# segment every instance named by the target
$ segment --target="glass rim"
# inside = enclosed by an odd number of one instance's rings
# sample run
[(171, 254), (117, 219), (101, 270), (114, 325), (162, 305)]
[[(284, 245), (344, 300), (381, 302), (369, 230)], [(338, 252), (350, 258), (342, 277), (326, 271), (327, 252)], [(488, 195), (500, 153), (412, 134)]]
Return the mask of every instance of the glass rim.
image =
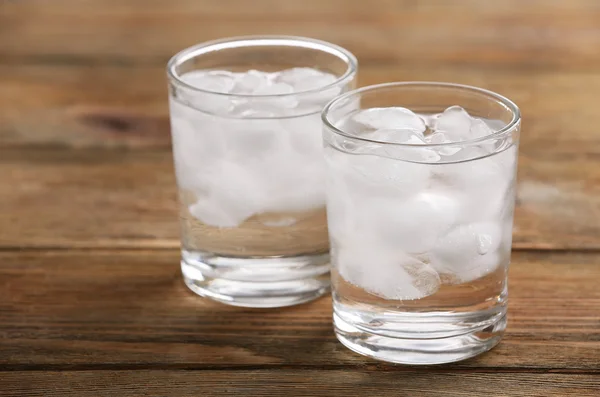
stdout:
[[(247, 36), (237, 36), (218, 39), (204, 42), (185, 48), (170, 58), (167, 64), (167, 75), (170, 81), (191, 91), (206, 94), (232, 97), (270, 99), (283, 98), (309, 94), (315, 94), (337, 86), (343, 85), (353, 79), (357, 71), (358, 65), (357, 57), (348, 50), (335, 44), (322, 40), (299, 36), (283, 35), (249, 35)], [(337, 57), (345, 62), (347, 66), (346, 71), (333, 82), (323, 86), (307, 90), (282, 94), (240, 94), (215, 91), (203, 89), (192, 85), (181, 79), (181, 75), (176, 71), (177, 67), (183, 63), (192, 59), (214, 51), (232, 49), (247, 46), (276, 46), (278, 45), (311, 49), (328, 53)]]
[[(422, 148), (440, 148), (449, 146), (464, 145), (468, 145), (487, 141), (491, 139), (497, 139), (513, 131), (517, 128), (521, 119), (519, 108), (513, 101), (495, 92), (474, 86), (444, 82), (416, 81), (408, 81), (406, 82), (394, 82), (372, 85), (359, 88), (345, 93), (331, 100), (323, 109), (321, 113), (321, 119), (324, 125), (333, 132), (344, 137), (363, 142), (396, 146), (400, 147), (417, 149)], [(457, 89), (469, 91), (473, 93), (483, 95), (498, 102), (512, 113), (512, 119), (507, 125), (491, 134), (482, 137), (453, 142), (441, 143), (411, 144), (377, 140), (361, 137), (350, 134), (336, 127), (329, 119), (329, 115), (333, 107), (337, 104), (352, 97), (368, 92), (377, 91), (381, 89), (413, 87), (441, 87), (451, 89)]]

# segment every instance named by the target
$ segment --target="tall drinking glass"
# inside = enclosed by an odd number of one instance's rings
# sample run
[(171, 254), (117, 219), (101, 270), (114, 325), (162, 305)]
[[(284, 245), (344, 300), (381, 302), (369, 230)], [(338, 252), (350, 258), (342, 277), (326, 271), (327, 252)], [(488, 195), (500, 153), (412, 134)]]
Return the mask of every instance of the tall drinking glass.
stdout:
[(170, 109), (174, 158), (181, 207), (180, 212), (182, 251), (181, 269), (187, 286), (196, 293), (232, 305), (256, 307), (274, 307), (292, 305), (311, 300), (327, 292), (329, 288), (329, 249), (325, 210), (325, 166), (323, 156), (320, 112), (327, 102), (353, 87), (357, 66), (356, 59), (349, 51), (332, 44), (312, 39), (293, 37), (253, 36), (212, 41), (183, 50), (171, 59), (168, 65)]
[(516, 104), (498, 94), (478, 88), (454, 84), (410, 82), (371, 86), (344, 94), (327, 105), (323, 113), (328, 169), (327, 205), (332, 261), (332, 281), (335, 331), (339, 340), (353, 351), (382, 360), (412, 364), (434, 364), (462, 360), (490, 349), (500, 341), (506, 325), (507, 293), (507, 272), (510, 260), (520, 115)]

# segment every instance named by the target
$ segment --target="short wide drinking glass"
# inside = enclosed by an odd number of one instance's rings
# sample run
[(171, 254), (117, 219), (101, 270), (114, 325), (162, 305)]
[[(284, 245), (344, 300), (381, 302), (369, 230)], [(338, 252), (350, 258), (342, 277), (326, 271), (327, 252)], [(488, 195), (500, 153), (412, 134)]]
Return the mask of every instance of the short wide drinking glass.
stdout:
[(498, 94), (478, 88), (445, 83), (405, 82), (371, 86), (346, 93), (328, 104), (323, 112), (326, 163), (328, 167), (327, 208), (331, 248), (334, 325), (337, 338), (351, 350), (380, 360), (409, 364), (437, 364), (461, 360), (489, 350), (500, 341), (506, 326), (507, 294), (507, 271), (510, 262), (520, 115), (516, 104)]
[(168, 67), (170, 109), (173, 151), (179, 195), (182, 248), (181, 268), (186, 285), (196, 293), (231, 305), (255, 307), (276, 307), (297, 304), (314, 299), (329, 291), (329, 247), (325, 208), (325, 164), (323, 156), (321, 110), (330, 100), (353, 87), (357, 65), (355, 57), (344, 49), (332, 44), (312, 39), (282, 36), (250, 36), (211, 41), (183, 50), (170, 60)]

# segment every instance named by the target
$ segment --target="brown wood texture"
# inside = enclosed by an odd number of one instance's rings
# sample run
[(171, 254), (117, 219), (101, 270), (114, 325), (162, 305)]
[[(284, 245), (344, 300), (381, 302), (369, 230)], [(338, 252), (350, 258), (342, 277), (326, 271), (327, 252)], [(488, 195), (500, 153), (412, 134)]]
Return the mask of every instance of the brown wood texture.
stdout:
[[(153, 66), (76, 65), (0, 65), (0, 145), (5, 148), (39, 146), (61, 148), (111, 148), (136, 150), (147, 149), (170, 150), (166, 73), (163, 65)], [(514, 100), (522, 108), (523, 126), (521, 141), (521, 152), (543, 155), (574, 155), (593, 158), (600, 150), (600, 141), (594, 125), (600, 124), (600, 117), (592, 105), (600, 92), (600, 74), (577, 71), (504, 70), (488, 70), (472, 65), (458, 67), (444, 64), (433, 64), (418, 67), (404, 64), (365, 66), (361, 64), (358, 80), (360, 85), (366, 85), (394, 81), (424, 80), (447, 81), (478, 86), (498, 92)]]
[(359, 53), (364, 64), (398, 63), (425, 64), (436, 63), (487, 66), (492, 68), (505, 67), (575, 68), (594, 71), (600, 56), (596, 49), (600, 43), (600, 5), (594, 0), (506, 0), (500, 3), (483, 0), (464, 0), (457, 4), (443, 0), (378, 0), (367, 3), (361, 0), (257, 0), (250, 2), (243, 0), (180, 0), (167, 2), (160, 0), (107, 0), (85, 1), (63, 0), (14, 0), (2, 2), (0, 52), (7, 61), (60, 63), (93, 62), (126, 65), (133, 63), (153, 63), (162, 65), (174, 52), (200, 41), (227, 36), (253, 34), (291, 34), (317, 37), (335, 42)]
[[(199, 298), (188, 291), (180, 277), (177, 252), (164, 250), (96, 251), (81, 250), (77, 251), (37, 251), (0, 253), (0, 278), (3, 287), (0, 292), (0, 367), (7, 369), (91, 369), (117, 367), (136, 369), (149, 369), (167, 365), (179, 368), (204, 369), (272, 366), (324, 368), (354, 367), (367, 364), (379, 368), (393, 368), (354, 354), (337, 342), (332, 331), (330, 297), (292, 308), (265, 310), (230, 307)], [(600, 379), (600, 291), (597, 287), (600, 276), (600, 256), (594, 253), (519, 252), (514, 254), (510, 273), (509, 326), (505, 337), (499, 346), (485, 355), (446, 368), (530, 369), (596, 373)]]
[[(600, 142), (598, 100), (600, 89), (600, 2), (593, 0), (465, 0), (458, 2), (439, 0), (0, 0), (0, 396), (33, 396), (208, 396), (433, 395), (600, 396)], [(492, 89), (514, 100), (522, 109), (523, 119), (510, 289), (509, 324), (504, 340), (493, 351), (465, 362), (437, 367), (414, 368), (384, 364), (354, 354), (337, 342), (332, 332), (330, 297), (293, 308), (266, 310), (234, 308), (199, 299), (185, 288), (179, 273), (177, 206), (170, 144), (165, 63), (177, 51), (192, 44), (220, 37), (251, 34), (287, 34), (314, 37), (335, 42), (353, 51), (360, 60), (359, 85), (402, 80), (450, 81)]]
[[(67, 248), (72, 247), (89, 248), (100, 247), (175, 248), (179, 247), (179, 239), (176, 191), (171, 154), (165, 150), (138, 151), (98, 149), (52, 150), (38, 148), (0, 149), (0, 175), (4, 176), (0, 188), (0, 205), (11, 210), (0, 212), (0, 248)], [(518, 249), (599, 249), (600, 245), (600, 171), (597, 159), (584, 153), (558, 153), (554, 151), (522, 153), (520, 157), (518, 195), (513, 246)]]
[(235, 375), (222, 371), (202, 371), (198, 372), (180, 371), (92, 371), (56, 373), (50, 372), (38, 372), (33, 378), (30, 372), (19, 372), (7, 373), (0, 381), (0, 386), (8, 396), (19, 395), (51, 397), (74, 396), (88, 397), (139, 396), (135, 390), (145, 384), (146, 395), (194, 397), (199, 395), (222, 396), (301, 396), (306, 397), (340, 395), (351, 397), (368, 395), (375, 397), (426, 397), (441, 395), (450, 397), (490, 395), (494, 396), (553, 397), (573, 396), (582, 397), (597, 397), (600, 392), (597, 376), (592, 374), (554, 374), (550, 373), (536, 374), (505, 372), (475, 372), (405, 368), (397, 367), (385, 371), (365, 368), (326, 371), (285, 369), (277, 372), (269, 370), (238, 370)]

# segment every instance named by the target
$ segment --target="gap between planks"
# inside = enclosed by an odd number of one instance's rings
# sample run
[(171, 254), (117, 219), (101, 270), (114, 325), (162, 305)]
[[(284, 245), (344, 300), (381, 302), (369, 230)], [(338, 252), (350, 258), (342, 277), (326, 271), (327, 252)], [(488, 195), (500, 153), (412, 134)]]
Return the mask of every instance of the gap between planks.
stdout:
[(402, 365), (375, 362), (367, 364), (319, 364), (315, 365), (273, 364), (243, 365), (215, 365), (211, 366), (192, 364), (166, 363), (144, 364), (116, 364), (112, 363), (92, 364), (22, 364), (0, 365), (0, 373), (5, 372), (61, 372), (68, 371), (75, 372), (98, 371), (137, 371), (160, 370), (191, 371), (262, 371), (285, 370), (320, 370), (335, 371), (340, 370), (390, 372), (413, 372), (442, 373), (450, 371), (456, 373), (499, 373), (508, 374), (512, 373), (600, 375), (600, 366), (597, 370), (549, 367), (544, 368), (520, 367), (460, 367), (460, 362), (440, 365), (418, 366)]
[[(118, 253), (123, 252), (155, 251), (160, 252), (178, 251), (180, 248), (179, 242), (165, 240), (143, 246), (140, 242), (132, 243), (87, 245), (84, 243), (77, 243), (73, 246), (67, 245), (38, 245), (16, 246), (0, 246), (0, 252), (9, 253), (29, 253), (34, 252), (47, 253), (68, 251), (77, 252), (92, 252), (96, 251), (105, 253), (110, 252)], [(545, 246), (541, 245), (537, 246), (529, 246), (526, 244), (519, 244), (512, 247), (512, 252), (545, 253), (571, 253), (575, 254), (580, 253), (600, 253), (600, 247), (584, 247), (580, 248), (560, 247)]]

